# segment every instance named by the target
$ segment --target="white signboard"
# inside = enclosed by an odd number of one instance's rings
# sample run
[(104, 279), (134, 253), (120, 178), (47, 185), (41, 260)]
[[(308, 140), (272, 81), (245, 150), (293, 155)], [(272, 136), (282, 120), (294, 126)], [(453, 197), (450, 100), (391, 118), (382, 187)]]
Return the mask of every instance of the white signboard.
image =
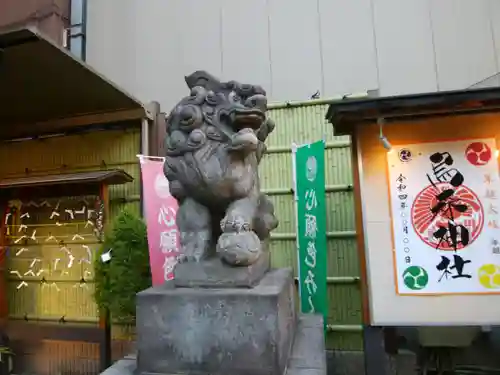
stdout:
[(495, 140), (491, 138), (448, 142), (401, 145), (388, 154), (389, 190), (393, 228), (394, 263), (397, 293), (403, 295), (433, 295), (500, 293), (500, 189)]

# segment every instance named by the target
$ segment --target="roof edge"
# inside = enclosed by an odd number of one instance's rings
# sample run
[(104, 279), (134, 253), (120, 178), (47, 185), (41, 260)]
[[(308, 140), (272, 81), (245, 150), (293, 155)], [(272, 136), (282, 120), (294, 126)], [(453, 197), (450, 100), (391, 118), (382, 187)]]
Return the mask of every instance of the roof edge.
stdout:
[[(151, 114), (146, 105), (136, 97), (99, 72), (90, 65), (75, 56), (68, 50), (58, 45), (49, 37), (33, 25), (29, 25), (22, 27), (10, 27), (0, 28), (0, 52), (3, 50), (8, 53), (9, 48), (26, 46), (33, 43), (35, 44), (40, 43), (47, 46), (48, 50), (53, 50), (54, 55), (59, 55), (59, 61), (65, 61), (66, 65), (74, 71), (81, 71), (93, 77), (93, 82), (98, 83), (97, 87), (104, 88), (117, 100), (122, 103), (114, 108), (110, 105), (109, 112), (124, 110), (142, 112), (138, 117), (143, 117), (151, 119)], [(86, 115), (99, 115), (106, 114), (108, 109), (101, 111), (102, 112), (92, 110), (88, 111), (83, 109), (79, 112), (65, 114), (66, 119), (79, 118)], [(55, 118), (42, 119), (45, 121), (61, 121), (61, 119)], [(20, 125), (24, 125), (23, 120)]]
[(500, 111), (500, 87), (467, 90), (459, 90), (417, 94), (343, 101), (331, 103), (325, 115), (326, 120), (334, 125), (336, 133), (340, 135), (352, 133), (352, 128), (357, 124), (376, 121), (379, 117), (388, 120), (404, 120), (437, 116), (466, 114), (496, 111)]
[(0, 179), (0, 191), (38, 187), (45, 187), (57, 185), (91, 184), (118, 185), (133, 181), (133, 177), (122, 169), (112, 169), (110, 170), (105, 170), (85, 172), (67, 173), (37, 176), (28, 176), (16, 178)]

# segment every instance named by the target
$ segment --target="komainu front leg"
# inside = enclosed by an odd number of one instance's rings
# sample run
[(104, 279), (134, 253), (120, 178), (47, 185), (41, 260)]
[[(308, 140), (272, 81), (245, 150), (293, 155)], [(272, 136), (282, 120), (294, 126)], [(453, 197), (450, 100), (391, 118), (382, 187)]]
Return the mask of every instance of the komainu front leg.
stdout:
[(217, 251), (223, 260), (227, 263), (234, 266), (247, 266), (256, 262), (261, 253), (262, 246), (260, 240), (252, 228), (253, 220), (257, 207), (257, 200), (250, 198), (245, 198), (234, 202), (230, 205), (225, 216), (221, 222), (221, 228), (222, 232), (217, 244)]
[(211, 227), (211, 217), (208, 209), (191, 198), (186, 198), (181, 204), (177, 213), (177, 224), (180, 235), (180, 251), (179, 262), (199, 261), (209, 256), (210, 245), (212, 232)]

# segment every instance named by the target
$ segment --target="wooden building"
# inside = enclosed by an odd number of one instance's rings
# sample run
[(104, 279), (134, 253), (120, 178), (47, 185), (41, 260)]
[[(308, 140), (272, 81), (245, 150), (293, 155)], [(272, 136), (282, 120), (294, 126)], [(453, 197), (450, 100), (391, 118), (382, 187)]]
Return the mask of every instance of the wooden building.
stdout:
[[(4, 277), (0, 278), (0, 310), (2, 327), (9, 337), (15, 354), (15, 374), (24, 372), (52, 375), (62, 373), (93, 374), (110, 362), (109, 327), (97, 309), (92, 296), (93, 257), (101, 239), (103, 228), (110, 217), (125, 206), (139, 213), (141, 205), (140, 170), (136, 154), (158, 155), (161, 145), (164, 117), (155, 103), (146, 106), (121, 90), (34, 29), (22, 28), (0, 34), (0, 185), (0, 207), (2, 211), (0, 266)], [(122, 350), (115, 350), (114, 356), (122, 356)]]
[[(500, 274), (498, 236), (500, 217), (497, 209), (499, 190), (499, 131), (500, 89), (496, 87), (381, 98), (336, 101), (329, 106), (326, 117), (333, 125), (337, 135), (352, 136), (352, 156), (358, 256), (361, 282), (363, 337), (367, 374), (385, 374), (388, 363), (384, 350), (394, 355), (401, 349), (410, 349), (418, 354), (421, 373), (472, 373), (486, 367), (492, 372), (498, 371), (500, 364), (498, 356), (500, 311)], [(459, 207), (459, 216), (454, 211), (455, 207)], [(448, 265), (449, 257), (454, 263)]]

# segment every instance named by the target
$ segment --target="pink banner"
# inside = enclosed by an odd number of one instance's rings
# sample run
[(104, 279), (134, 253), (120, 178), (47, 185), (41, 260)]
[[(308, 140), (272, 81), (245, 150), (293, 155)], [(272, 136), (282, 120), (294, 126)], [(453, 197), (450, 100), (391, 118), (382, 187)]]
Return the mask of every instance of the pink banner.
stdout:
[(153, 286), (161, 285), (166, 280), (170, 280), (174, 278), (173, 270), (175, 266), (179, 247), (179, 234), (176, 225), (176, 213), (178, 208), (178, 204), (175, 198), (170, 194), (169, 187), (169, 183), (163, 173), (163, 160), (160, 158), (149, 158), (141, 155), (140, 160), (142, 176), (143, 192), (143, 202), (145, 210), (145, 215), (147, 227), (151, 273)]

